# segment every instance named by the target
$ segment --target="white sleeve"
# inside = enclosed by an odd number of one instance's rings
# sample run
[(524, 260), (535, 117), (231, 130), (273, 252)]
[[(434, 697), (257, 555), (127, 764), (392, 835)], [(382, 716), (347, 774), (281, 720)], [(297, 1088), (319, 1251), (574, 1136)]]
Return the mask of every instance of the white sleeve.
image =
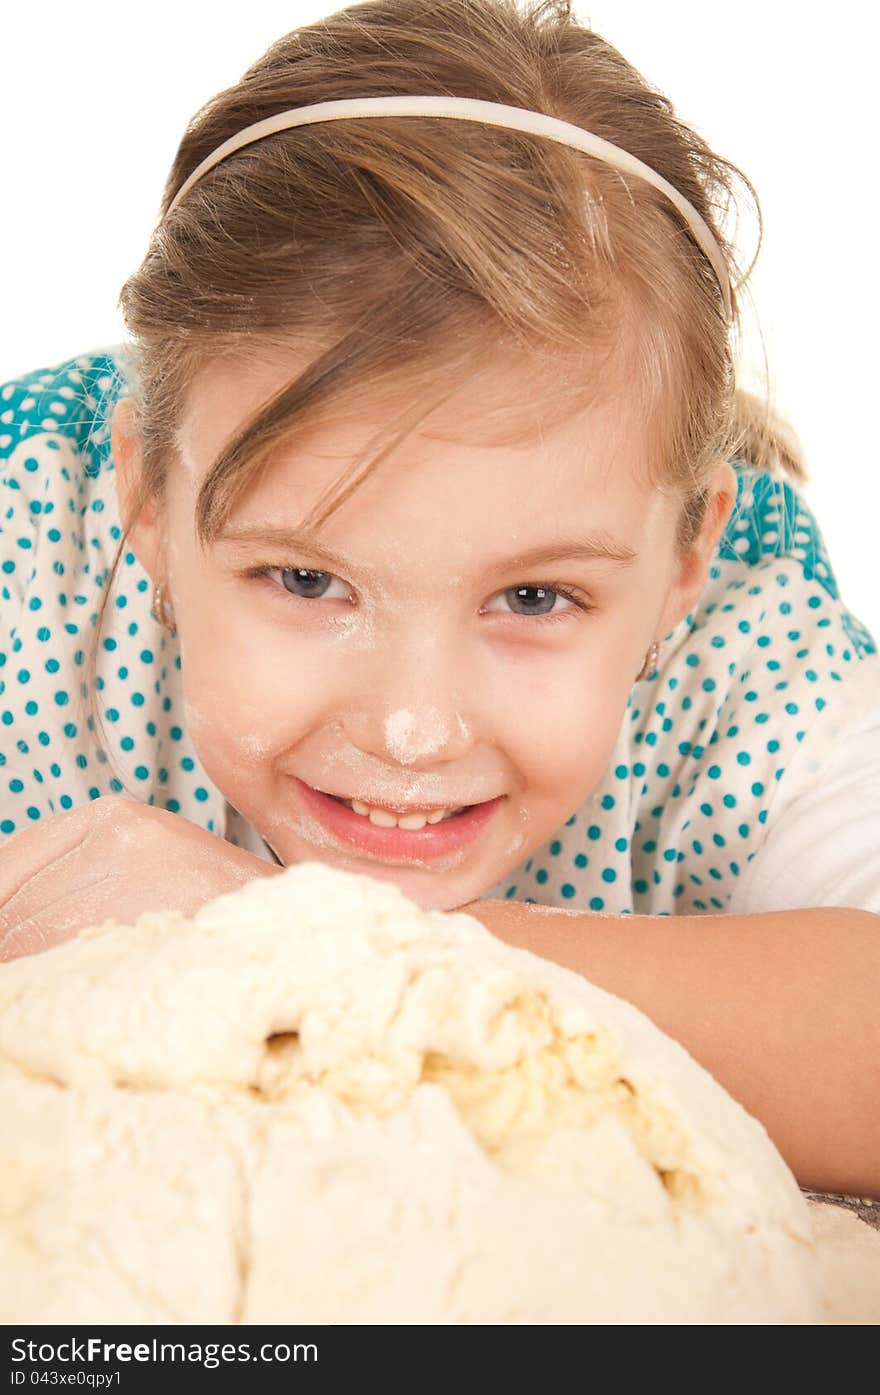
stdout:
[(848, 721), (819, 769), (812, 765), (807, 781), (789, 798), (771, 824), (765, 840), (735, 888), (726, 912), (731, 914), (828, 906), (858, 908), (880, 913), (880, 689), (858, 720)]

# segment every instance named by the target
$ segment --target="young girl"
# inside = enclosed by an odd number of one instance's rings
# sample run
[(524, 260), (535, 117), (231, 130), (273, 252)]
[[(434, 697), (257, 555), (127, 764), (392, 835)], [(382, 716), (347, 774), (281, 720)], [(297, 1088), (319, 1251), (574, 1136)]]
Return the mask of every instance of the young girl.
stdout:
[[(0, 389), (4, 497), (0, 911), (5, 958), (42, 949), (97, 921), (167, 905), (187, 911), (249, 879), (310, 858), (393, 882), (423, 907), (467, 909), (501, 937), (565, 964), (642, 1007), (761, 1118), (804, 1186), (880, 1192), (876, 912), (880, 907), (877, 644), (841, 600), (816, 521), (795, 486), (805, 476), (784, 426), (734, 385), (738, 276), (715, 212), (739, 171), (707, 147), (614, 48), (575, 20), (566, 1), (370, 0), (288, 35), (196, 116), (180, 144), (145, 261), (120, 294), (131, 342), (27, 374)], [(464, 99), (406, 113), (378, 105), (304, 112), (322, 102), (410, 96)]]

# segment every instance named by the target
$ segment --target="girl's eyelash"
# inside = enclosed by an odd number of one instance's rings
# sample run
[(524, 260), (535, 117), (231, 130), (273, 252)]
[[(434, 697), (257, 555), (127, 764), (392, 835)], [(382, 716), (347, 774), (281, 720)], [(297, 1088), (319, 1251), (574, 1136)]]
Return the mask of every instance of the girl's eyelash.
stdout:
[[(521, 589), (549, 591), (559, 595), (570, 601), (581, 611), (588, 614), (593, 612), (596, 607), (584, 599), (581, 594), (562, 582), (543, 582), (523, 583), (513, 587), (503, 588), (503, 590), (517, 590)], [(267, 564), (247, 571), (243, 574), (249, 578), (267, 577), (272, 571), (319, 571), (319, 569), (296, 567), (289, 564)], [(512, 611), (511, 618), (528, 619), (543, 624), (554, 623), (562, 619), (569, 612), (564, 611), (545, 615), (523, 616), (516, 617)], [(298, 598), (287, 592), (290, 600), (308, 598)], [(330, 573), (320, 573), (326, 575), (335, 575)]]

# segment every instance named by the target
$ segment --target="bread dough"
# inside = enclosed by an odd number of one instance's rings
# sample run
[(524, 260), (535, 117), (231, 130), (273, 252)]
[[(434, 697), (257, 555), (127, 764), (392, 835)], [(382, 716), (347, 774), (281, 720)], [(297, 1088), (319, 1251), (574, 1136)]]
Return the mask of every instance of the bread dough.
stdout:
[(807, 1323), (825, 1320), (826, 1306), (807, 1204), (765, 1131), (688, 1054), (631, 1005), (546, 960), (504, 944), (468, 914), (420, 910), (390, 883), (312, 862), (293, 866), (209, 903), (192, 917), (148, 911), (132, 927), (105, 922), (46, 952), (0, 965), (0, 1320), (4, 1323)]

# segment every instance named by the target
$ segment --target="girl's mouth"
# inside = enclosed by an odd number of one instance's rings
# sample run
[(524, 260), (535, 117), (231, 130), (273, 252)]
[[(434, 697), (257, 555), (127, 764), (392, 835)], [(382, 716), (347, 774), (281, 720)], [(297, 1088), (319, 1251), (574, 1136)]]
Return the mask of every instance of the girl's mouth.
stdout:
[(505, 796), (467, 807), (457, 812), (442, 811), (432, 815), (404, 816), (405, 824), (425, 821), (421, 827), (383, 826), (364, 814), (356, 811), (340, 799), (317, 790), (295, 777), (291, 777), (307, 807), (317, 816), (323, 826), (338, 839), (368, 857), (383, 861), (419, 862), (447, 856), (471, 844), (487, 825), (504, 800)]

